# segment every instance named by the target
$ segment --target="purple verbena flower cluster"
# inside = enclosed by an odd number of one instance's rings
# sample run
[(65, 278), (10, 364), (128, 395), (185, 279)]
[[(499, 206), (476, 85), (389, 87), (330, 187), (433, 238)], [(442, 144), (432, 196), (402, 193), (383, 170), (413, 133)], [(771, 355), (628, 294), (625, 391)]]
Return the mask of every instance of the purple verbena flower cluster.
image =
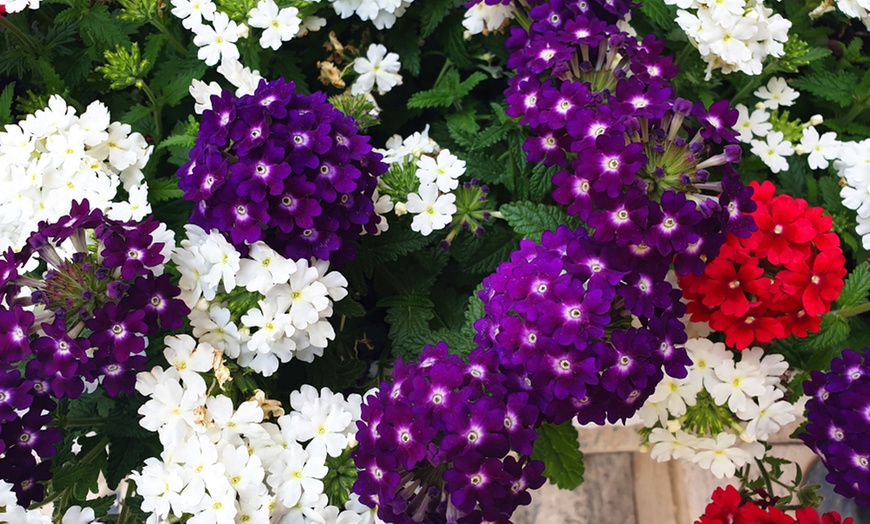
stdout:
[(855, 499), (856, 503), (862, 506), (870, 506), (870, 442), (867, 437), (870, 432), (870, 364), (866, 349), (860, 354), (846, 349), (841, 357), (834, 359), (829, 372), (813, 371), (810, 380), (804, 382), (804, 392), (811, 397), (806, 405), (808, 424), (799, 436), (821, 459), (828, 470), (827, 481), (834, 485), (834, 491), (843, 496)]
[(615, 242), (622, 246), (651, 246), (663, 257), (676, 257), (675, 269), (682, 274), (703, 272), (705, 262), (715, 258), (727, 231), (744, 237), (753, 231), (751, 190), (744, 186), (732, 164), (739, 161), (742, 153), (732, 129), (738, 114), (723, 100), (709, 107), (675, 97), (669, 81), (678, 71), (671, 58), (660, 55), (665, 45), (651, 35), (640, 41), (617, 29), (615, 15), (627, 11), (629, 3), (616, 10), (593, 9), (595, 2), (567, 2), (555, 1), (530, 9), (530, 31), (515, 26), (507, 43), (512, 52), (508, 64), (517, 70), (507, 89), (508, 114), (521, 119), (533, 133), (524, 145), (530, 161), (563, 167), (554, 177), (554, 200), (595, 229), (592, 237), (601, 242)]
[[(662, 379), (662, 365), (673, 377), (684, 377), (690, 361), (684, 349), (676, 347), (686, 341), (685, 329), (679, 319), (685, 312), (679, 292), (663, 279), (669, 264), (650, 249), (647, 257), (633, 256), (617, 245), (597, 242), (582, 228), (575, 231), (562, 225), (554, 232), (544, 232), (541, 244), (524, 239), (509, 261), (500, 265), (495, 273), (485, 279), (479, 295), (484, 304), (485, 316), (476, 323), (476, 343), (485, 348), (494, 348), (504, 368), (514, 374), (549, 422), (559, 424), (576, 416), (581, 423), (623, 420), (633, 415)], [(631, 327), (633, 314), (641, 321), (640, 328)]]
[(19, 499), (24, 506), (42, 497), (42, 488), (35, 484), (47, 474), (46, 462), (37, 463), (36, 456), (44, 459), (55, 455), (54, 445), (62, 439), (59, 430), (49, 426), (55, 398), (76, 398), (84, 392), (85, 382), (99, 381), (110, 396), (133, 392), (137, 372), (144, 368), (146, 337), (162, 330), (180, 329), (189, 310), (178, 297), (180, 291), (161, 270), (167, 258), (166, 244), (155, 239), (161, 224), (149, 218), (141, 222), (120, 222), (109, 219), (98, 209), (90, 210), (87, 200), (74, 204), (71, 213), (52, 224), (42, 223), (18, 254), (10, 250), (0, 257), (0, 430), (0, 478), (14, 484)]
[(460, 523), (507, 522), (514, 509), (531, 501), (528, 491), (543, 485), (543, 463), (530, 459), (540, 412), (530, 400), (530, 394), (501, 372), (496, 353), (479, 349), (470, 354), (467, 364), (460, 356), (448, 354), (447, 344), (442, 343), (425, 348), (417, 363), (396, 363), (392, 376), (392, 384), (384, 383), (377, 394), (368, 397), (362, 407), (362, 419), (358, 424), (359, 447), (353, 456), (357, 467), (361, 469), (354, 490), (365, 504), (378, 508), (379, 518), (396, 524), (456, 522)]
[(262, 81), (254, 94), (237, 98), (228, 91), (212, 98), (212, 109), (205, 111), (195, 146), (190, 153), (190, 161), (178, 171), (184, 198), (197, 203), (190, 221), (206, 230), (220, 229), (243, 253), (247, 244), (262, 240), (286, 257), (294, 260), (313, 257), (339, 264), (355, 257), (355, 244), (364, 230), (376, 234), (378, 220), (372, 199), (378, 178), (388, 168), (368, 143), (368, 137), (359, 135), (355, 121), (330, 105), (322, 92), (307, 95), (296, 93), (294, 83), (279, 79), (271, 82)]

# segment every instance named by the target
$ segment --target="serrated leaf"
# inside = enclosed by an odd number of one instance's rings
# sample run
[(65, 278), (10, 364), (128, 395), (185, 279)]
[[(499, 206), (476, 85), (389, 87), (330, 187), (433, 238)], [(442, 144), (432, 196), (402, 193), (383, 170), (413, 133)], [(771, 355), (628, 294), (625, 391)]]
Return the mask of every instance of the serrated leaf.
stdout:
[(821, 195), (822, 204), (827, 214), (833, 215), (839, 212), (845, 211), (840, 194), (841, 189), (840, 184), (840, 178), (833, 176), (824, 176), (819, 181), (819, 188)]
[(474, 66), (469, 52), (467, 43), (464, 37), (465, 29), (456, 17), (453, 17), (453, 23), (446, 24), (445, 37), (444, 43), (446, 52), (451, 61), (461, 68), (470, 68)]
[(397, 260), (399, 257), (422, 248), (431, 242), (431, 238), (414, 231), (407, 227), (391, 227), (389, 230), (377, 236), (366, 236), (363, 240), (364, 252), (374, 264), (378, 264)]
[(859, 82), (854, 73), (843, 71), (834, 72), (824, 71), (808, 72), (806, 76), (796, 78), (792, 83), (794, 87), (810, 92), (818, 97), (836, 104), (844, 108), (850, 106), (854, 101), (853, 97), (854, 87)]
[(174, 175), (168, 178), (153, 179), (148, 181), (148, 201), (153, 203), (182, 198), (184, 193), (178, 186), (178, 178)]
[(125, 478), (134, 469), (141, 467), (141, 464), (149, 455), (147, 448), (143, 441), (132, 438), (124, 438), (118, 437), (112, 439), (109, 446), (109, 452), (106, 465), (105, 478), (110, 489), (116, 489), (121, 480)]
[(111, 15), (105, 5), (100, 4), (96, 4), (82, 11), (82, 16), (79, 22), (80, 34), (93, 42), (94, 45), (102, 49), (109, 49), (118, 46), (127, 46), (130, 40), (126, 33), (123, 31), (119, 22), (116, 17)]
[(557, 426), (546, 422), (538, 428), (538, 439), (534, 444), (532, 459), (544, 461), (545, 466), (544, 475), (551, 484), (557, 485), (560, 489), (573, 490), (582, 484), (585, 470), (583, 459), (583, 454), (579, 448), (578, 431), (574, 428), (572, 420)]
[(666, 34), (678, 26), (675, 21), (677, 12), (676, 6), (666, 5), (663, 0), (646, 0), (641, 3), (641, 7), (640, 11), (656, 24), (662, 31)]
[(804, 55), (800, 57), (800, 60), (808, 63), (825, 58), (826, 58), (832, 54), (831, 50), (826, 48), (816, 47), (810, 47)]
[(559, 167), (555, 166), (546, 167), (541, 163), (536, 163), (533, 168), (529, 184), (529, 195), (531, 200), (536, 201), (542, 200), (553, 191), (552, 179)]
[(525, 238), (539, 242), (544, 231), (554, 231), (561, 225), (569, 225), (569, 227), (576, 227), (576, 220), (568, 215), (559, 208), (523, 201), (503, 205), (500, 210), (509, 224), (515, 232)]
[(344, 316), (350, 318), (355, 318), (364, 317), (367, 312), (364, 306), (357, 301), (347, 297), (335, 303), (333, 307), (335, 317), (339, 317)]
[(141, 104), (135, 104), (128, 109), (119, 119), (119, 121), (129, 124), (133, 124), (141, 121), (146, 118), (152, 116), (152, 112), (150, 108)]
[(188, 149), (192, 149), (196, 142), (196, 138), (186, 134), (174, 135), (168, 137), (157, 146), (157, 150), (159, 150), (171, 147), (184, 147)]
[(14, 94), (15, 82), (9, 82), (4, 88), (0, 96), (0, 126), (12, 123), (12, 106)]
[(421, 19), (421, 37), (426, 38), (433, 34), (435, 30), (448, 14), (453, 5), (453, 0), (427, 0), (424, 4), (420, 19)]
[(842, 345), (849, 336), (850, 330), (848, 319), (835, 314), (827, 314), (822, 317), (820, 331), (807, 337), (801, 344), (801, 351), (809, 354), (807, 361), (807, 370), (827, 369), (832, 359), (842, 351)]
[(866, 261), (857, 266), (847, 277), (839, 298), (835, 301), (840, 309), (845, 309), (857, 306), (866, 303), (868, 294), (870, 291), (870, 272), (868, 272), (870, 265)]
[(493, 160), (490, 156), (477, 153), (469, 153), (464, 156), (466, 163), (466, 173), (468, 177), (475, 178), (486, 184), (496, 184), (501, 183), (506, 171), (506, 166), (502, 163)]
[(387, 308), (386, 321), (390, 326), (389, 337), (392, 343), (392, 352), (394, 356), (402, 358), (407, 361), (415, 359), (427, 344), (430, 337), (429, 321), (434, 317), (434, 305), (426, 296), (410, 294), (385, 297), (378, 302), (378, 306)]
[(805, 159), (792, 157), (788, 159), (789, 169), (779, 174), (779, 190), (784, 193), (796, 198), (806, 198), (807, 194), (807, 180), (811, 175), (807, 163)]

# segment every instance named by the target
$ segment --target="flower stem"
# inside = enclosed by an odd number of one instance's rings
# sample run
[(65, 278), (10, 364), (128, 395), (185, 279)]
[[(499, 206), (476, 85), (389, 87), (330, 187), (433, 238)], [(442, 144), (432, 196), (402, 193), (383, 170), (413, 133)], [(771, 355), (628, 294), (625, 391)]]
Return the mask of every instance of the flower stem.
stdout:
[(33, 53), (38, 53), (38, 47), (30, 37), (19, 29), (18, 27), (8, 20), (7, 16), (0, 16), (0, 23), (9, 33), (13, 35), (26, 47)]
[(134, 490), (134, 484), (132, 480), (128, 480), (127, 487), (124, 496), (122, 500), (121, 507), (117, 521), (117, 524), (124, 524), (130, 514), (130, 511), (128, 503), (128, 499), (132, 498)]
[(870, 311), (870, 302), (849, 308), (841, 309), (832, 313), (844, 318), (848, 318), (854, 316)]

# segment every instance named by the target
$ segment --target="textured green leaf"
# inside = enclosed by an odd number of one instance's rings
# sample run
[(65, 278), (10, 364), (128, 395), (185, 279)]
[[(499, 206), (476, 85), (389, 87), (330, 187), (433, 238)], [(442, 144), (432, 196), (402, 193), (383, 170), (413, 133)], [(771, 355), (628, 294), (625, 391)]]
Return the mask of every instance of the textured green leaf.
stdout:
[(848, 319), (835, 314), (828, 314), (823, 316), (819, 333), (811, 335), (801, 341), (801, 350), (809, 354), (807, 366), (809, 370), (826, 368), (834, 357), (843, 349), (842, 345), (849, 336), (850, 330)]
[(558, 166), (545, 167), (542, 163), (536, 163), (533, 168), (529, 186), (530, 199), (536, 201), (542, 200), (553, 191), (552, 179), (554, 175), (558, 170)]
[(641, 12), (651, 20), (665, 33), (669, 32), (678, 26), (675, 21), (677, 10), (675, 6), (666, 5), (663, 0), (646, 0), (641, 3)]
[(538, 439), (534, 444), (532, 458), (543, 461), (545, 465), (544, 475), (550, 482), (562, 489), (571, 490), (575, 489), (582, 484), (585, 470), (583, 459), (583, 454), (579, 448), (578, 433), (571, 420), (558, 426), (546, 423), (538, 428)]
[(178, 180), (177, 176), (172, 176), (168, 178), (153, 179), (148, 181), (148, 198), (149, 202), (161, 202), (183, 197), (183, 192), (178, 186)]
[(425, 237), (407, 227), (391, 227), (389, 230), (377, 236), (366, 236), (363, 240), (365, 252), (375, 264), (393, 261), (406, 254), (421, 249), (431, 241), (431, 237)]
[(554, 231), (561, 225), (569, 225), (569, 227), (576, 227), (576, 221), (559, 208), (522, 201), (503, 205), (500, 211), (514, 231), (523, 237), (538, 242), (544, 231)]
[(424, 3), (421, 15), (421, 36), (425, 38), (433, 34), (447, 15), (453, 6), (453, 0), (428, 0)]
[(866, 261), (858, 266), (847, 276), (842, 292), (836, 302), (840, 309), (844, 309), (854, 307), (866, 303), (868, 294), (870, 291), (870, 272), (867, 271), (870, 266)]
[(389, 337), (392, 343), (392, 355), (408, 360), (417, 358), (430, 337), (429, 321), (433, 318), (434, 304), (425, 296), (413, 294), (385, 297), (378, 302), (378, 306), (387, 308), (386, 321), (390, 326)]
[(836, 104), (844, 108), (850, 106), (853, 102), (853, 92), (858, 80), (854, 73), (847, 71), (830, 72), (826, 71), (817, 71), (795, 79), (791, 84), (796, 88), (810, 92), (818, 97)]
[(12, 106), (15, 86), (15, 82), (6, 84), (0, 96), (0, 126), (12, 123)]

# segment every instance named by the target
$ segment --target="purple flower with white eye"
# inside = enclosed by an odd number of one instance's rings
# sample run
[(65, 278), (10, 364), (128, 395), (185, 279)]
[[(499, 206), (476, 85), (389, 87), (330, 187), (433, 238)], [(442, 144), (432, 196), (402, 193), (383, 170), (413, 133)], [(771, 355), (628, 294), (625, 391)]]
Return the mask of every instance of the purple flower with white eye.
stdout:
[[(642, 263), (625, 248), (612, 243), (602, 244), (590, 238), (584, 229), (572, 230), (562, 225), (556, 232), (545, 232), (539, 245), (524, 239), (509, 261), (500, 265), (495, 274), (487, 278), (479, 295), (484, 305), (485, 316), (475, 324), (477, 331), (476, 344), (494, 349), (506, 372), (529, 385), (523, 390), (549, 422), (560, 423), (583, 413), (586, 420), (614, 420), (627, 417), (643, 403), (634, 398), (650, 396), (661, 376), (656, 367), (648, 380), (631, 373), (630, 388), (611, 388), (609, 395), (617, 397), (611, 402), (590, 404), (582, 399), (593, 396), (604, 374), (619, 359), (614, 356), (614, 343), (621, 347), (634, 344), (631, 355), (644, 374), (650, 365), (666, 365), (677, 374), (689, 364), (685, 351), (675, 346), (672, 341), (685, 339), (684, 327), (678, 319), (683, 310), (671, 302), (681, 299), (664, 280), (668, 262), (653, 250), (648, 250), (648, 260)], [(638, 315), (643, 328), (620, 335), (618, 327), (632, 313)]]
[(19, 362), (31, 354), (29, 335), (30, 329), (34, 321), (34, 314), (17, 304), (10, 310), (0, 307), (0, 361), (11, 363)]
[(620, 194), (624, 186), (630, 186), (634, 183), (637, 173), (646, 162), (646, 158), (643, 152), (643, 146), (638, 143), (627, 144), (622, 134), (606, 133), (597, 137), (594, 144), (578, 152), (578, 156), (586, 160), (581, 166), (580, 175), (592, 181), (592, 187), (595, 192), (614, 198)]
[[(378, 218), (371, 199), (377, 184), (377, 178), (388, 168), (368, 143), (368, 137), (360, 136), (354, 121), (331, 106), (323, 93), (304, 95), (296, 92), (294, 83), (280, 79), (272, 82), (262, 81), (253, 94), (236, 98), (226, 92), (212, 100), (219, 103), (203, 113), (203, 123), (189, 162), (178, 171), (184, 198), (197, 204), (190, 220), (207, 231), (215, 228), (223, 232), (239, 250), (245, 251), (248, 244), (261, 239), (285, 257), (294, 259), (315, 257), (338, 264), (355, 257), (355, 244), (363, 231), (377, 231)], [(216, 133), (224, 138), (215, 138), (208, 133)]]
[(0, 422), (6, 422), (14, 420), (18, 418), (17, 410), (22, 412), (28, 409), (33, 402), (33, 398), (30, 392), (32, 386), (31, 382), (23, 378), (18, 370), (6, 364), (0, 364)]
[(870, 367), (865, 349), (861, 354), (850, 350), (844, 351), (841, 357), (834, 359), (829, 372), (813, 371), (810, 380), (804, 381), (804, 392), (811, 397), (806, 406), (808, 423), (799, 438), (819, 456), (828, 470), (827, 481), (834, 485), (834, 491), (843, 496), (855, 499), (856, 503), (862, 506), (870, 506), (870, 446), (867, 442), (866, 436), (870, 430)]
[(478, 349), (471, 354), (467, 363), (457, 356), (449, 354), (444, 342), (426, 348), (417, 362), (405, 363), (399, 360), (394, 368), (392, 384), (382, 383), (379, 392), (366, 397), (356, 437), (360, 444), (354, 453), (355, 464), (360, 470), (354, 489), (363, 503), (378, 507), (378, 516), (388, 522), (406, 523), (460, 521), (507, 520), (519, 504), (528, 503), (527, 491), (543, 484), (541, 463), (530, 459), (539, 413), (529, 401), (529, 395), (514, 388), (515, 383), (502, 373), (495, 354)]
[(148, 332), (148, 326), (143, 320), (146, 312), (139, 310), (131, 310), (128, 304), (119, 305), (111, 302), (94, 311), (94, 316), (85, 323), (92, 332), (89, 339), (92, 346), (102, 348), (109, 348), (113, 356), (119, 361), (125, 361), (132, 355), (142, 352), (145, 347), (145, 339), (143, 334)]

